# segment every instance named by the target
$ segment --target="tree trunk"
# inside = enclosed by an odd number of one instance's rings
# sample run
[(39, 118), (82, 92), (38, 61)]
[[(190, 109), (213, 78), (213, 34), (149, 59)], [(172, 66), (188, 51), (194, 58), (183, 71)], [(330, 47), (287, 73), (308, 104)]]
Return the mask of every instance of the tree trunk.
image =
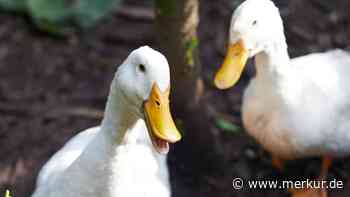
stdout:
[[(215, 133), (208, 114), (207, 106), (202, 97), (204, 87), (203, 82), (200, 76), (201, 66), (199, 58), (199, 41), (197, 37), (197, 29), (199, 21), (199, 0), (156, 0), (156, 20), (157, 36), (161, 52), (166, 56), (170, 64), (172, 83), (172, 106), (175, 112), (175, 117), (183, 123), (180, 127), (184, 130), (184, 138), (181, 142), (182, 146), (178, 146), (175, 150), (183, 153), (183, 151), (192, 151), (192, 155), (200, 158), (193, 158), (193, 165), (197, 162), (201, 163), (207, 159), (206, 167), (219, 166), (217, 161), (219, 157), (213, 157), (213, 154), (218, 155), (218, 142), (218, 138)], [(211, 162), (207, 160), (216, 160)]]
[(165, 54), (169, 61), (171, 69), (172, 85), (172, 95), (176, 95), (173, 100), (175, 108), (182, 111), (181, 108), (194, 108), (194, 105), (198, 104), (199, 99), (201, 92), (201, 80), (199, 76), (200, 72), (200, 65), (198, 53), (198, 48), (197, 29), (199, 21), (198, 12), (198, 8), (199, 4), (198, 0), (156, 0), (156, 20), (157, 36), (162, 52)]

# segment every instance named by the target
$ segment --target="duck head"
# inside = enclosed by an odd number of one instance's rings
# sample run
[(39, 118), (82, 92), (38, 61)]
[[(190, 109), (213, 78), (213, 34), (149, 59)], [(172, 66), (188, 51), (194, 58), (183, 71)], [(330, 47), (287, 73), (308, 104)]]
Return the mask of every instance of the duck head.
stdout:
[(135, 114), (137, 118), (144, 119), (147, 126), (149, 135), (153, 145), (157, 152), (165, 154), (169, 152), (169, 143), (174, 143), (180, 140), (181, 136), (175, 125), (175, 124), (171, 115), (169, 103), (170, 85), (170, 75), (168, 62), (163, 55), (147, 46), (143, 46), (133, 51), (118, 69), (114, 81), (115, 85), (113, 87), (117, 88), (122, 95), (122, 99), (125, 101), (123, 105), (128, 105), (127, 108)]
[(229, 34), (229, 43), (227, 53), (223, 63), (216, 74), (214, 82), (217, 88), (222, 89), (226, 89), (232, 87), (239, 79), (249, 57), (252, 57), (266, 50), (273, 45), (275, 41), (284, 40), (282, 19), (280, 16), (279, 11), (272, 1), (268, 0), (246, 0), (234, 11), (231, 22)]

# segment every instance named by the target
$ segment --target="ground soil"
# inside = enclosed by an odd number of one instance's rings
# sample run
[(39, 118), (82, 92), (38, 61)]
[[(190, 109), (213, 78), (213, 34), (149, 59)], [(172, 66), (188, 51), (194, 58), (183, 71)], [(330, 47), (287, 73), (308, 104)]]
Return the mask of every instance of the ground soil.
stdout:
[[(35, 30), (27, 17), (14, 15), (10, 13), (0, 13), (0, 193), (9, 188), (16, 197), (29, 197), (33, 189), (38, 171), (51, 155), (56, 151), (72, 136), (82, 130), (99, 124), (111, 81), (117, 67), (131, 50), (143, 45), (156, 46), (152, 15), (152, 10), (149, 4), (130, 0), (125, 2), (124, 8), (114, 12), (112, 16), (108, 17), (95, 27), (84, 32), (70, 35), (66, 38), (53, 37)], [(231, 184), (233, 177), (240, 177), (246, 179), (298, 179), (317, 176), (320, 164), (319, 157), (288, 163), (284, 173), (280, 173), (271, 166), (270, 157), (265, 151), (243, 132), (235, 134), (229, 133), (213, 127), (211, 132), (216, 133), (217, 143), (211, 152), (197, 152), (200, 156), (191, 154), (196, 147), (191, 146), (191, 142), (185, 140), (175, 146), (169, 156), (169, 162), (173, 192), (173, 196), (200, 196), (204, 197), (223, 196), (251, 197), (260, 196), (289, 196), (285, 190), (273, 191), (268, 190), (254, 191), (249, 190), (239, 191), (233, 190)], [(350, 46), (350, 5), (348, 0), (327, 1), (321, 0), (292, 0), (289, 4), (282, 0), (277, 2), (285, 22), (289, 50), (292, 57), (333, 48), (344, 48)], [(212, 84), (213, 74), (224, 55), (230, 18), (234, 5), (231, 0), (201, 0), (201, 22), (199, 30), (201, 44), (200, 48), (203, 67), (202, 74), (206, 89), (205, 97), (215, 116), (225, 117), (231, 122), (241, 125), (240, 116), (241, 95), (250, 77), (254, 76), (254, 68), (250, 65), (238, 86), (228, 91), (217, 91)], [(344, 181), (345, 189), (331, 191), (330, 196), (345, 197), (350, 196), (350, 166), (346, 158), (337, 160), (331, 170), (329, 178), (335, 178)]]

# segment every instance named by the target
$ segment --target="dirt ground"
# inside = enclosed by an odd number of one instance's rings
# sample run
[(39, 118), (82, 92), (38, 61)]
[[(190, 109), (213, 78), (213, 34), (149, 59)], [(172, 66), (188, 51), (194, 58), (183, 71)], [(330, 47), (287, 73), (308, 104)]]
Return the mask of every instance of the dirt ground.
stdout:
[[(38, 171), (51, 155), (55, 152), (72, 136), (82, 130), (99, 124), (111, 81), (117, 66), (121, 63), (130, 51), (142, 45), (156, 46), (152, 15), (152, 8), (135, 0), (125, 2), (124, 8), (104, 20), (96, 27), (80, 34), (74, 34), (65, 39), (49, 36), (34, 29), (27, 18), (6, 13), (0, 13), (0, 189), (0, 196), (6, 188), (11, 190), (15, 197), (29, 197), (33, 189)], [(317, 176), (320, 164), (319, 157), (288, 163), (286, 172), (282, 174), (271, 167), (270, 157), (245, 133), (231, 134), (214, 127), (213, 132), (217, 134), (217, 145), (213, 152), (203, 152), (198, 155), (191, 155), (189, 149), (197, 149), (185, 140), (175, 146), (169, 156), (173, 196), (187, 197), (192, 196), (211, 197), (215, 196), (228, 197), (289, 196), (284, 190), (277, 191), (234, 191), (231, 185), (232, 179), (238, 177), (245, 179), (297, 179)], [(285, 21), (287, 39), (290, 53), (292, 57), (333, 48), (344, 48), (350, 46), (350, 4), (348, 0), (325, 1), (321, 0), (299, 0), (287, 1), (281, 0), (277, 2)], [(213, 74), (224, 55), (230, 18), (233, 8), (232, 0), (201, 0), (200, 48), (203, 70), (202, 74), (206, 87), (206, 97), (215, 113), (227, 117), (233, 122), (241, 126), (240, 113), (241, 94), (249, 79), (255, 73), (252, 65), (248, 68), (238, 86), (228, 91), (221, 92), (215, 89), (212, 84)], [(345, 197), (350, 196), (350, 170), (349, 159), (337, 159), (331, 170), (329, 179), (335, 178), (344, 181), (345, 189), (331, 191), (330, 196)]]

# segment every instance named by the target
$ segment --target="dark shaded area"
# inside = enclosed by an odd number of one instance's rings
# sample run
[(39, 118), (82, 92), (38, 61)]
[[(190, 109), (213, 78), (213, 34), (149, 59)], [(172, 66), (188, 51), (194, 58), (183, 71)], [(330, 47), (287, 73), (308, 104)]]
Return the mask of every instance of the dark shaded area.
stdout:
[[(154, 40), (157, 35), (154, 31), (151, 8), (135, 0), (127, 2), (124, 8), (102, 21), (97, 27), (79, 35), (71, 35), (66, 39), (50, 37), (33, 29), (26, 18), (2, 13), (0, 15), (0, 182), (0, 195), (5, 188), (11, 189), (15, 197), (29, 197), (32, 191), (38, 171), (48, 158), (55, 152), (72, 136), (78, 132), (99, 123), (111, 80), (116, 69), (116, 65), (120, 64), (131, 50), (141, 45), (155, 46)], [(317, 176), (320, 163), (318, 158), (292, 162), (288, 164), (286, 173), (280, 174), (270, 166), (270, 157), (250, 138), (245, 133), (235, 134), (226, 133), (215, 127), (215, 118), (220, 117), (240, 125), (240, 113), (241, 93), (254, 71), (253, 67), (248, 68), (238, 86), (228, 91), (221, 92), (215, 89), (212, 84), (213, 73), (220, 63), (224, 55), (230, 18), (233, 9), (231, 0), (201, 0), (201, 22), (199, 31), (201, 43), (201, 59), (204, 68), (202, 74), (206, 87), (205, 100), (213, 122), (211, 131), (217, 135), (211, 152), (198, 152), (186, 138), (174, 148), (169, 158), (174, 196), (200, 196), (204, 197), (221, 196), (253, 197), (258, 196), (289, 196), (285, 191), (234, 191), (231, 185), (233, 177), (241, 177), (245, 179), (298, 179)], [(296, 56), (338, 47), (342, 48), (350, 46), (350, 4), (348, 0), (327, 1), (321, 0), (293, 0), (288, 4), (282, 0), (278, 3), (286, 24), (286, 33), (291, 55)], [(345, 190), (331, 191), (331, 196), (345, 197), (350, 195), (350, 170), (349, 159), (338, 159), (331, 170), (330, 177), (345, 181)], [(200, 120), (192, 124), (201, 124)]]

